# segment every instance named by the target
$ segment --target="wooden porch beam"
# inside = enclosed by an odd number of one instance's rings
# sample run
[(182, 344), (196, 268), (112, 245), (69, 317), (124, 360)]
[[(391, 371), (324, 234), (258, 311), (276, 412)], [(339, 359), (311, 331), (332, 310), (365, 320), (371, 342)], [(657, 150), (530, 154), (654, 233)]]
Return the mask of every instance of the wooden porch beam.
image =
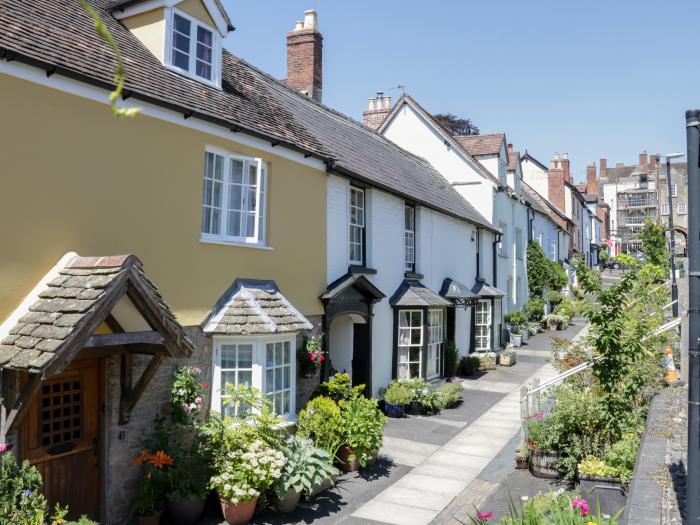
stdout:
[(141, 332), (128, 332), (105, 334), (95, 334), (90, 337), (83, 348), (90, 348), (110, 346), (145, 344), (162, 344), (163, 340), (163, 336), (157, 331), (145, 331)]
[[(133, 388), (129, 388), (129, 392), (125, 395), (123, 390), (120, 401), (119, 418), (119, 424), (123, 425), (129, 422), (132, 411), (138, 401), (157, 371), (162, 362), (166, 356), (162, 353), (153, 356), (136, 384)], [(130, 380), (129, 376), (125, 374), (123, 385), (127, 385)], [(122, 361), (122, 365), (128, 364), (130, 369), (134, 364)]]
[(85, 359), (100, 358), (124, 354), (141, 355), (157, 355), (155, 354), (166, 352), (165, 348), (159, 344), (144, 344), (136, 343), (138, 344), (97, 347), (84, 348), (78, 355), (77, 358)]
[(0, 430), (0, 442), (4, 443), (7, 437), (22, 419), (29, 408), (34, 395), (38, 392), (41, 384), (41, 376), (38, 374), (32, 374), (29, 379), (21, 389), (14, 403), (8, 400), (3, 400), (2, 415), (2, 420)]

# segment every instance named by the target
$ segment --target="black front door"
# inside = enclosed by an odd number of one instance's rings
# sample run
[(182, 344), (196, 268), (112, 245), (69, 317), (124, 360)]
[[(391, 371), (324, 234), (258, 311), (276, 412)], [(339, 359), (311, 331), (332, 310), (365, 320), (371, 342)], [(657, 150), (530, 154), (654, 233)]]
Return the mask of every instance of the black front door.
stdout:
[(371, 361), (370, 327), (369, 323), (353, 323), (353, 347), (352, 370), (352, 384), (355, 385), (365, 384), (365, 395), (370, 397), (371, 393), (370, 376), (371, 378)]

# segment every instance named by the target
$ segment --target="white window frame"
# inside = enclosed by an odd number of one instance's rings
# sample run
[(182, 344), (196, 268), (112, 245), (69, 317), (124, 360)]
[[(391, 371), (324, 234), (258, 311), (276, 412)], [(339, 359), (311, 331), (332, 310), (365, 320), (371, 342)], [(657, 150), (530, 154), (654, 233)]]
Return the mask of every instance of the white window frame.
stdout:
[[(202, 193), (200, 211), (202, 215), (200, 229), (200, 240), (208, 242), (266, 247), (266, 220), (267, 214), (268, 175), (267, 164), (259, 158), (248, 157), (226, 151), (220, 148), (208, 146), (205, 148), (204, 165), (204, 172), (202, 178)], [(249, 173), (249, 166), (257, 166), (258, 181), (255, 196), (257, 204), (254, 216), (254, 236), (241, 235), (236, 236), (226, 234), (229, 209), (229, 194), (231, 183), (231, 160), (243, 162), (243, 174), (244, 178), (241, 185), (244, 188), (251, 185), (244, 183)], [(205, 188), (204, 181), (206, 177), (206, 164), (207, 154), (217, 155), (223, 157), (223, 173), (221, 195), (221, 208), (219, 222), (219, 234), (204, 232), (204, 224), (203, 209), (205, 205)], [(241, 203), (241, 216), (247, 215)]]
[(498, 226), (502, 233), (501, 232), (500, 240), (497, 245), (497, 251), (499, 256), (504, 257), (508, 257), (507, 248), (507, 237), (506, 233), (507, 229), (507, 225), (501, 221)]
[(660, 207), (660, 214), (663, 216), (668, 216), (669, 214), (669, 205), (667, 204), (661, 204)]
[[(165, 48), (164, 51), (164, 65), (170, 69), (203, 83), (221, 89), (221, 82), (222, 40), (218, 30), (182, 11), (172, 7), (166, 8)], [(173, 43), (174, 17), (175, 13), (190, 22), (189, 70), (182, 69), (174, 64), (172, 59)], [(211, 66), (212, 74), (212, 78), (208, 79), (197, 75), (196, 72), (197, 27), (199, 26), (212, 33), (212, 61)]]
[[(475, 308), (475, 324), (474, 345), (475, 351), (492, 351), (491, 338), (491, 333), (493, 321), (492, 301), (489, 299), (479, 299)], [(480, 309), (484, 311), (481, 314), (482, 322), (479, 322)], [(484, 327), (486, 330), (485, 335), (479, 333)], [(486, 318), (486, 322), (483, 321), (484, 317)], [(486, 344), (482, 344), (484, 341)]]
[(687, 204), (684, 202), (679, 202), (677, 205), (677, 214), (679, 215), (683, 215), (687, 214)]
[(262, 336), (257, 337), (215, 336), (213, 342), (211, 393), (210, 407), (212, 411), (220, 412), (222, 398), (221, 369), (221, 345), (236, 344), (234, 345), (249, 344), (253, 346), (252, 377), (251, 386), (258, 389), (265, 397), (267, 364), (266, 359), (267, 343), (289, 342), (290, 348), (290, 412), (278, 415), (287, 421), (291, 422), (296, 420), (296, 333), (290, 334)]
[(676, 183), (672, 183), (671, 188), (671, 197), (673, 198), (677, 197), (677, 185)]
[[(423, 344), (425, 335), (424, 330), (425, 326), (424, 311), (420, 309), (399, 309), (397, 313), (399, 317), (397, 324), (398, 333), (397, 334), (397, 379), (410, 379), (410, 365), (417, 361), (411, 361), (410, 354), (412, 348), (418, 348), (419, 352), (418, 371), (418, 377), (423, 377)], [(411, 335), (414, 330), (419, 330), (420, 336), (420, 341), (412, 344), (410, 335), (408, 344), (401, 344), (401, 329), (408, 330)], [(401, 326), (401, 314), (405, 312), (409, 314), (409, 326)], [(411, 319), (414, 313), (420, 314), (420, 323), (417, 327), (411, 324)], [(401, 360), (401, 348), (408, 348), (408, 360)], [(402, 365), (407, 365), (408, 376), (405, 377), (401, 375), (401, 371)]]
[(416, 273), (416, 207), (410, 204), (406, 203), (404, 205), (404, 266), (405, 272)]
[[(362, 266), (366, 265), (365, 256), (366, 258), (366, 233), (367, 211), (366, 191), (362, 188), (354, 186), (350, 186), (348, 196), (348, 256), (349, 264)], [(352, 208), (356, 208), (361, 211), (362, 223), (355, 223), (352, 219)], [(362, 196), (362, 207), (353, 206), (352, 202), (352, 198), (354, 191)], [(360, 254), (359, 259), (353, 258), (353, 246), (359, 246), (360, 250)], [(359, 242), (353, 242), (352, 237), (353, 228), (359, 233)]]
[[(443, 345), (445, 337), (445, 313), (443, 309), (428, 309), (428, 341), (426, 379), (429, 380), (440, 377), (443, 351)], [(439, 324), (432, 325), (433, 316), (439, 317)]]

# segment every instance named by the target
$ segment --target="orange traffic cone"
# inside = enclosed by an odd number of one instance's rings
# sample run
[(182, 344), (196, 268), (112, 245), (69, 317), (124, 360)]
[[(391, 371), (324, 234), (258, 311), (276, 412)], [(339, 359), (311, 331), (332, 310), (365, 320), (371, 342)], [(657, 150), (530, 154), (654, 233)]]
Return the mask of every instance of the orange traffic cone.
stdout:
[(675, 384), (680, 382), (680, 377), (674, 363), (673, 350), (671, 346), (666, 346), (663, 351), (665, 358), (665, 368), (663, 380), (668, 385)]

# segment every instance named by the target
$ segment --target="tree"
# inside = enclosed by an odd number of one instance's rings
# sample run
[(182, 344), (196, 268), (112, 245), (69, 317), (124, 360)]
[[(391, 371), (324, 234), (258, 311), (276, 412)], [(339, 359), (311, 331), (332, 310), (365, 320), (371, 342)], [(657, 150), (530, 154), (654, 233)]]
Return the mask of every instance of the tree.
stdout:
[(462, 118), (450, 113), (445, 114), (438, 114), (434, 115), (435, 119), (453, 135), (457, 136), (476, 135), (480, 134), (478, 127), (468, 118)]
[(642, 249), (646, 262), (656, 265), (664, 269), (669, 268), (670, 258), (667, 247), (666, 234), (664, 226), (655, 223), (649, 219), (646, 219), (642, 230), (639, 237), (642, 242)]
[(568, 281), (565, 271), (558, 263), (547, 258), (539, 243), (535, 241), (529, 241), (527, 248), (527, 262), (528, 284), (531, 296), (536, 297), (542, 297), (544, 292), (545, 287), (557, 291), (564, 287)]

